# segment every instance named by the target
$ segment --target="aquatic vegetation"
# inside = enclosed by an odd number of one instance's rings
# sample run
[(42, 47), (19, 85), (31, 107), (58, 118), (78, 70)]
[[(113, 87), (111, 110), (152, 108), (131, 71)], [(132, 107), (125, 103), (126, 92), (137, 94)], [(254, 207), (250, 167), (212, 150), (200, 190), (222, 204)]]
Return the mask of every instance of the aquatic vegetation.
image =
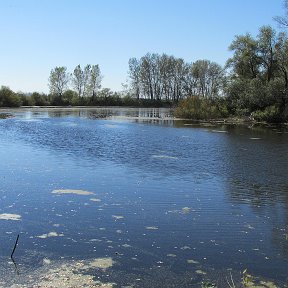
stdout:
[(100, 281), (94, 280), (93, 276), (88, 274), (87, 272), (92, 269), (99, 269), (104, 271), (109, 268), (113, 266), (114, 262), (111, 258), (97, 258), (90, 261), (70, 261), (60, 265), (54, 266), (46, 272), (42, 272), (37, 278), (36, 283), (33, 283), (33, 287), (53, 288), (60, 287), (85, 287), (112, 288), (114, 283), (101, 283)]
[(2, 213), (4, 214), (0, 214), (0, 220), (10, 220), (17, 221), (21, 220), (21, 215), (16, 214)]
[(4, 119), (8, 118), (13, 117), (12, 114), (4, 113), (0, 113), (0, 119)]
[(68, 194), (85, 195), (91, 195), (95, 193), (91, 192), (82, 190), (64, 189), (57, 189), (52, 191), (52, 194)]
[(111, 257), (106, 257), (108, 258), (97, 258), (87, 263), (80, 268), (83, 269), (98, 268), (100, 269), (105, 270), (113, 266), (114, 262), (115, 263)]
[(188, 259), (187, 262), (189, 264), (199, 264), (199, 262), (192, 259)]
[(177, 257), (177, 255), (172, 253), (165, 255), (168, 257)]
[(259, 288), (277, 288), (277, 287), (273, 282), (267, 281), (262, 280), (257, 282), (255, 278), (251, 275), (248, 272), (246, 268), (242, 273), (242, 279), (241, 277), (242, 283), (242, 284), (244, 287)]
[(252, 282), (253, 278), (252, 275), (249, 274), (246, 268), (242, 273), (242, 283), (245, 287), (249, 287), (250, 285), (250, 288), (252, 284), (253, 286), (253, 280)]

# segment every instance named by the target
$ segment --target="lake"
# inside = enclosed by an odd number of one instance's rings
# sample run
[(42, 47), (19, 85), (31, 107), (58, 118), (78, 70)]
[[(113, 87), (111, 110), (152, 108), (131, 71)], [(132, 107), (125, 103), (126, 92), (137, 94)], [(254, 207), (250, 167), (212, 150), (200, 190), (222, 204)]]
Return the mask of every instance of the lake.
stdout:
[[(95, 283), (104, 287), (217, 287), (229, 287), (233, 280), (236, 284), (247, 280), (250, 273), (254, 282), (271, 281), (279, 288), (288, 283), (288, 129), (274, 128), (206, 124), (200, 125), (187, 121), (173, 120), (170, 109), (86, 108), (46, 109), (29, 109), (1, 110), (11, 116), (0, 120), (0, 261), (0, 287), (32, 287), (32, 283), (43, 287), (66, 271), (65, 281), (79, 283)], [(10, 256), (18, 234), (19, 241), (11, 262)]]

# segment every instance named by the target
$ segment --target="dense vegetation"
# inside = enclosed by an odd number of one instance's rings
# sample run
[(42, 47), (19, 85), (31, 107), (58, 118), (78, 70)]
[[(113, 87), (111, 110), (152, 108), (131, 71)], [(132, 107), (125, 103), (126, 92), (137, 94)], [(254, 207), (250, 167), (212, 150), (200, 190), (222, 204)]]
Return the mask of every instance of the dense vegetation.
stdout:
[[(233, 54), (224, 67), (214, 62), (207, 60), (198, 60), (192, 63), (187, 63), (183, 59), (163, 54), (147, 54), (139, 59), (133, 58), (129, 59), (129, 83), (122, 92), (113, 92), (107, 88), (101, 89), (102, 76), (98, 65), (87, 65), (82, 69), (79, 64), (70, 74), (65, 67), (56, 67), (51, 70), (48, 82), (50, 92), (48, 95), (35, 92), (30, 94), (16, 93), (6, 87), (0, 88), (0, 106), (4, 107), (62, 105), (77, 105), (146, 106), (177, 106), (175, 114), (180, 117), (199, 119), (207, 119), (232, 116), (248, 116), (258, 121), (277, 122), (283, 122), (288, 120), (288, 40), (286, 32), (278, 32), (269, 26), (262, 26), (256, 38), (249, 34), (235, 36), (229, 48)], [(276, 17), (276, 19), (284, 28), (288, 27), (288, 17)], [(285, 0), (286, 13), (288, 16), (288, 1)]]

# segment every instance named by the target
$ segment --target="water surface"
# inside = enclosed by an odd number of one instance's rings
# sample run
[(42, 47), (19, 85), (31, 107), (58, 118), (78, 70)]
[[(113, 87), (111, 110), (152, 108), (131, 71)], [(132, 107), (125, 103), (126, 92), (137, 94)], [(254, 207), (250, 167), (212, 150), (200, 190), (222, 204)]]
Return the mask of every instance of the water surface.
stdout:
[[(25, 283), (27, 277), (37, 277), (43, 267), (43, 259), (49, 259), (48, 266), (61, 261), (110, 257), (115, 265), (104, 272), (96, 269), (89, 272), (102, 282), (114, 282), (116, 287), (201, 287), (201, 282), (208, 281), (222, 287), (228, 287), (226, 277), (232, 274), (235, 280), (241, 281), (241, 271), (247, 269), (253, 276), (272, 281), (280, 286), (287, 282), (288, 260), (288, 184), (287, 180), (288, 162), (288, 134), (286, 129), (236, 126), (193, 125), (189, 122), (175, 121), (171, 118), (171, 111), (166, 109), (82, 109), (38, 109), (10, 110), (12, 117), (0, 120), (0, 214), (19, 215), (20, 219), (8, 220), (0, 218), (1, 258), (0, 274), (3, 287), (8, 287), (15, 283)], [(20, 275), (16, 274), (9, 257), (18, 234), (20, 234), (19, 243), (14, 256)]]

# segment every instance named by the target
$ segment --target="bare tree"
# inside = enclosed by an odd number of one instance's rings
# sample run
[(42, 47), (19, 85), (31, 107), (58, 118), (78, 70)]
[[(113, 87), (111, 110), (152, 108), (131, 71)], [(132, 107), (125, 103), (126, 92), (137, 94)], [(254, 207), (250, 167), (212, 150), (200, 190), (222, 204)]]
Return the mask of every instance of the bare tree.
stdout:
[(283, 16), (277, 16), (273, 18), (276, 22), (278, 22), (280, 26), (284, 28), (288, 28), (288, 0), (284, 0), (284, 11), (285, 15)]

